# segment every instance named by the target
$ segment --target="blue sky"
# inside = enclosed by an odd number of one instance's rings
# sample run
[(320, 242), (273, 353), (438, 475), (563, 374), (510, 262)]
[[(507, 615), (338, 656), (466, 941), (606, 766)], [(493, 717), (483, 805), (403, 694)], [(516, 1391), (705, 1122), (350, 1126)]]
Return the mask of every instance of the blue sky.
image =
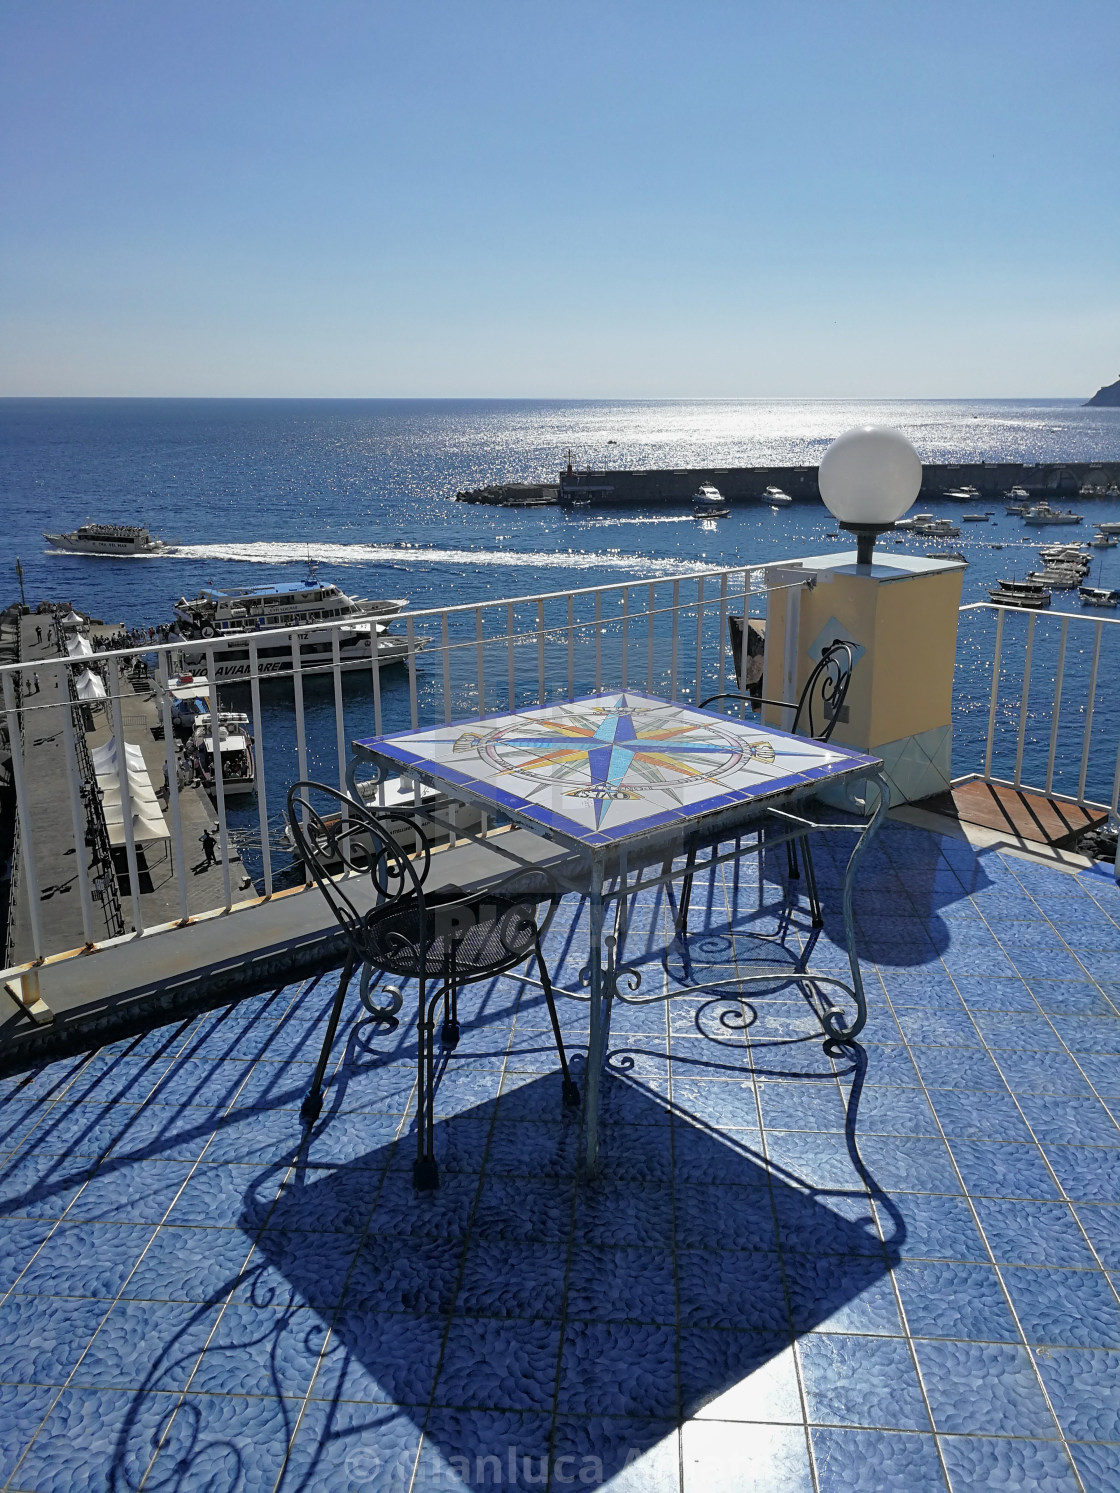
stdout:
[(823, 3), (411, 0), (407, 3), (171, 0), (0, 0), (0, 394), (651, 396), (880, 396), (1085, 395), (1120, 372), (1120, 7), (1115, 0)]

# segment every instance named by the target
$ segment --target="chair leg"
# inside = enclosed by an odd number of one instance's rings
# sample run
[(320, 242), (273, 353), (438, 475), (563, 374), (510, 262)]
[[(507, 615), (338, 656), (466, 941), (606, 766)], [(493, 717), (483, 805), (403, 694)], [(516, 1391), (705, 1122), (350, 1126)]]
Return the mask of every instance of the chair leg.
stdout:
[(823, 928), (823, 919), (809, 840), (807, 835), (801, 842), (805, 867), (806, 880), (811, 916), (811, 923), (814, 928)]
[(442, 996), (446, 1001), (446, 985), (428, 1002), (425, 985), (421, 982), (419, 992), (418, 1025), (418, 1064), (416, 1124), (417, 1134), (417, 1156), (413, 1166), (413, 1185), (417, 1190), (430, 1191), (439, 1188), (439, 1169), (434, 1153), (434, 1074), (435, 1010)]
[(800, 875), (799, 869), (795, 841), (789, 841), (787, 844), (787, 861), (789, 880), (798, 880)]
[(571, 1078), (553, 993), (551, 982), (538, 940), (535, 947), (535, 955), (549, 1013), (562, 1071), (562, 1100), (565, 1108), (574, 1109), (579, 1107), (580, 1097), (578, 1086)]
[(454, 976), (454, 966), (451, 973), (445, 994), (443, 1019), (440, 1036), (442, 1047), (453, 1049), (457, 1046), (461, 1033), (458, 1011), (458, 986)]
[(696, 848), (694, 844), (688, 850), (686, 856), (686, 871), (682, 882), (680, 899), (675, 926), (675, 933), (679, 936), (687, 937), (688, 929), (688, 919), (693, 885), (696, 854)]
[(309, 1127), (314, 1125), (322, 1110), (322, 1088), (326, 1067), (337, 1029), (346, 992), (355, 964), (353, 950), (347, 953), (336, 994), (333, 1002), (326, 1032), (310, 1088), (303, 1101), (300, 1111), (301, 1121)]

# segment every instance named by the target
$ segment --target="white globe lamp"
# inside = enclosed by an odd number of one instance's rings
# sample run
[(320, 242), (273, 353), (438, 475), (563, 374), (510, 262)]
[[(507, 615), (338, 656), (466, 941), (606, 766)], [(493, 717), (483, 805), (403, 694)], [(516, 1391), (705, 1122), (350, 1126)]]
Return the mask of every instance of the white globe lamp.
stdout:
[(857, 534), (857, 565), (871, 567), (874, 542), (879, 533), (889, 530), (911, 505), (922, 487), (922, 462), (906, 437), (891, 428), (867, 426), (852, 429), (834, 440), (822, 457), (818, 471), (818, 483), (822, 499), (842, 529)]

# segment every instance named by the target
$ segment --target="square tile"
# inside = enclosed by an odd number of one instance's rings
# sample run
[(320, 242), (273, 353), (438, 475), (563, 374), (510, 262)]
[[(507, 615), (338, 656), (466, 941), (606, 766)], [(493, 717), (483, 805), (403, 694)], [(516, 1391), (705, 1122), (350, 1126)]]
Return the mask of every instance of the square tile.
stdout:
[(929, 1418), (908, 1343), (902, 1339), (824, 1334), (811, 1334), (798, 1340), (797, 1351), (801, 1366), (809, 1419), (813, 1424), (873, 1427), (900, 1430), (930, 1430)]
[(1006, 1344), (917, 1341), (914, 1347), (937, 1431), (970, 1436), (988, 1435), (1054, 1437), (1057, 1433), (1030, 1354), (1022, 1345)]

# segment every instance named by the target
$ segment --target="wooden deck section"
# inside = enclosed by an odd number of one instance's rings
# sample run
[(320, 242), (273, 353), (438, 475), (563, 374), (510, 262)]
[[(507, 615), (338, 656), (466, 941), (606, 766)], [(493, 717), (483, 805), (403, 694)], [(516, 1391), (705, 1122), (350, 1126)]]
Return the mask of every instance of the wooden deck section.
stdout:
[(1107, 811), (1090, 809), (1010, 787), (974, 780), (955, 787), (952, 791), (923, 800), (918, 807), (965, 823), (1008, 834), (1024, 841), (1062, 849), (1070, 849), (1079, 834), (1108, 820)]

